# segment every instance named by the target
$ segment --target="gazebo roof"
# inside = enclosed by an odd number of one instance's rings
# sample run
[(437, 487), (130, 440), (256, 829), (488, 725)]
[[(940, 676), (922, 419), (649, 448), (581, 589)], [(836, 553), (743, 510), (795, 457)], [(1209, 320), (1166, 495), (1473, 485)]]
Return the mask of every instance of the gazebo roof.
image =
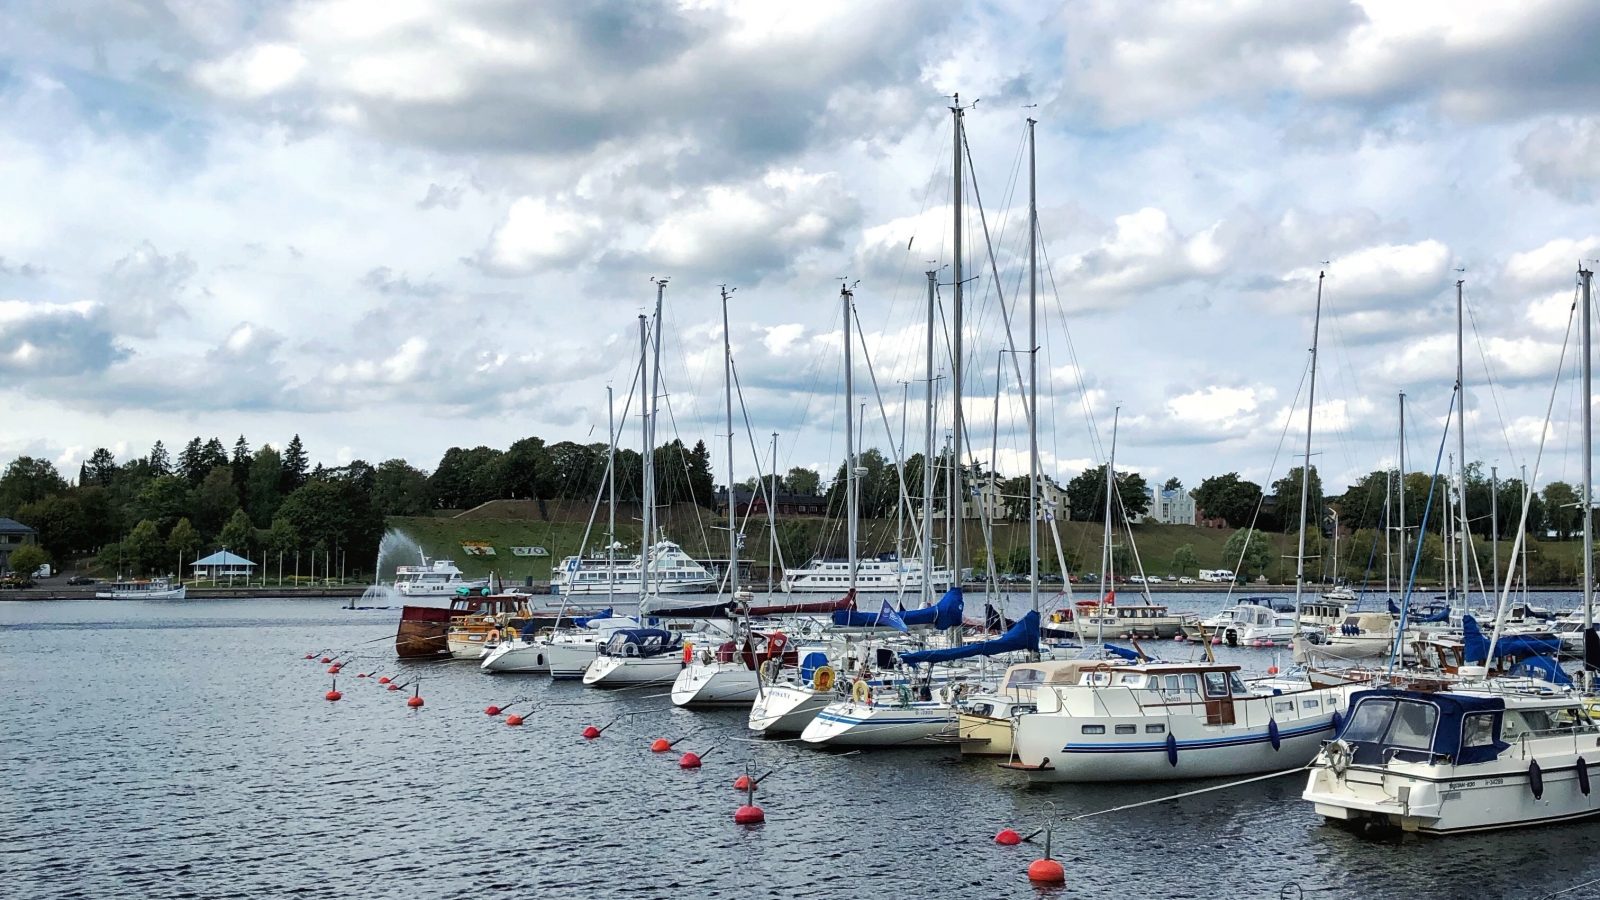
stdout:
[(32, 534), (36, 533), (34, 529), (12, 519), (0, 517), (0, 533), (25, 534)]
[(226, 551), (219, 551), (204, 558), (196, 560), (192, 565), (196, 566), (256, 566), (254, 562)]

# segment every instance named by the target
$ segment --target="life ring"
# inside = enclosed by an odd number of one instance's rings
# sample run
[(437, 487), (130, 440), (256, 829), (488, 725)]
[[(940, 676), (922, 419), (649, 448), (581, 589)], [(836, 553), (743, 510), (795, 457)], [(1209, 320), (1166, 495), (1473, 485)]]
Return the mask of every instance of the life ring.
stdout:
[(836, 680), (835, 670), (830, 666), (824, 665), (815, 670), (812, 677), (812, 684), (813, 690), (819, 693), (826, 693), (832, 690)]
[(490, 629), (486, 637), (487, 642), (493, 643), (499, 641), (501, 634), (499, 627), (495, 627)]
[(863, 679), (858, 679), (852, 684), (851, 695), (853, 702), (866, 704), (871, 702), (871, 689), (868, 683)]
[(683, 645), (682, 662), (686, 665), (693, 663), (694, 646), (692, 642), (685, 642)]
[(1350, 765), (1352, 752), (1349, 744), (1342, 740), (1336, 740), (1327, 745), (1325, 752), (1329, 768), (1338, 776), (1342, 776)]

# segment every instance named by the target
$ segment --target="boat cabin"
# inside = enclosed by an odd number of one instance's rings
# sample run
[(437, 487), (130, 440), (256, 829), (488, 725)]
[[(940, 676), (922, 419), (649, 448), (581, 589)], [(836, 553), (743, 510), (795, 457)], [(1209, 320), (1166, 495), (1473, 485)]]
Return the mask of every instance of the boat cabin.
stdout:
[(1383, 636), (1393, 634), (1395, 619), (1389, 613), (1368, 612), (1347, 614), (1338, 625), (1336, 631), (1337, 636), (1353, 637), (1368, 636)]
[(1124, 687), (1135, 692), (1142, 707), (1205, 705), (1207, 724), (1235, 724), (1233, 700), (1253, 697), (1239, 674), (1240, 666), (1209, 664), (1146, 664), (1116, 667), (1105, 665), (1092, 666), (1082, 673), (1079, 685), (1098, 687)]

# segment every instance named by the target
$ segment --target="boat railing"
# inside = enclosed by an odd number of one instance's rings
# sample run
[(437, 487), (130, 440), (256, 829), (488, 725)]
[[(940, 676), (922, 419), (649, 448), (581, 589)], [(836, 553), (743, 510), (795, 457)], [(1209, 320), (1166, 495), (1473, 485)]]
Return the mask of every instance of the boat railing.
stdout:
[(1542, 740), (1550, 738), (1571, 737), (1573, 754), (1581, 753), (1580, 737), (1600, 735), (1600, 725), (1575, 723), (1570, 725), (1555, 728), (1520, 732), (1518, 736), (1518, 748), (1521, 759), (1527, 759), (1529, 755), (1528, 744), (1530, 740)]

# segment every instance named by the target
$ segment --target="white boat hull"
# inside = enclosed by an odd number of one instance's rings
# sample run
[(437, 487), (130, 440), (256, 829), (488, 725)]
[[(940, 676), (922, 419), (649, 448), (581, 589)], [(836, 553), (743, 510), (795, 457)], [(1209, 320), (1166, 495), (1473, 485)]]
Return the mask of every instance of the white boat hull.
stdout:
[(586, 641), (552, 641), (548, 649), (548, 665), (551, 678), (560, 680), (578, 679), (583, 677), (587, 669), (597, 658), (600, 645), (598, 640)]
[(676, 706), (730, 706), (751, 704), (759, 692), (758, 675), (739, 661), (706, 663), (697, 661), (684, 667), (677, 675), (673, 684), (671, 698)]
[(808, 686), (781, 683), (770, 686), (753, 701), (747, 724), (750, 729), (767, 734), (800, 734), (825, 707), (837, 697), (833, 692), (819, 692)]
[[(582, 582), (576, 583), (560, 582), (552, 583), (551, 590), (553, 594), (571, 596), (587, 595), (592, 596), (615, 594), (639, 595), (642, 585), (638, 578), (629, 580), (618, 580), (613, 585)], [(704, 593), (714, 589), (716, 580), (709, 578), (666, 583), (652, 582), (650, 588), (651, 594), (681, 594)]]
[(954, 708), (940, 702), (915, 702), (907, 706), (860, 703), (853, 700), (830, 702), (801, 733), (801, 741), (818, 745), (864, 747), (947, 746), (949, 741), (938, 741), (936, 737), (953, 735), (956, 716)]
[(543, 642), (525, 642), (518, 640), (502, 642), (482, 658), (480, 667), (483, 671), (494, 673), (526, 673), (533, 674), (550, 672), (549, 645)]
[(134, 600), (181, 600), (186, 599), (186, 586), (158, 591), (114, 591), (96, 592), (95, 597), (99, 599)]
[(627, 657), (598, 655), (583, 673), (582, 680), (585, 685), (604, 688), (612, 688), (651, 684), (670, 685), (683, 667), (682, 656), (666, 655), (651, 657)]

